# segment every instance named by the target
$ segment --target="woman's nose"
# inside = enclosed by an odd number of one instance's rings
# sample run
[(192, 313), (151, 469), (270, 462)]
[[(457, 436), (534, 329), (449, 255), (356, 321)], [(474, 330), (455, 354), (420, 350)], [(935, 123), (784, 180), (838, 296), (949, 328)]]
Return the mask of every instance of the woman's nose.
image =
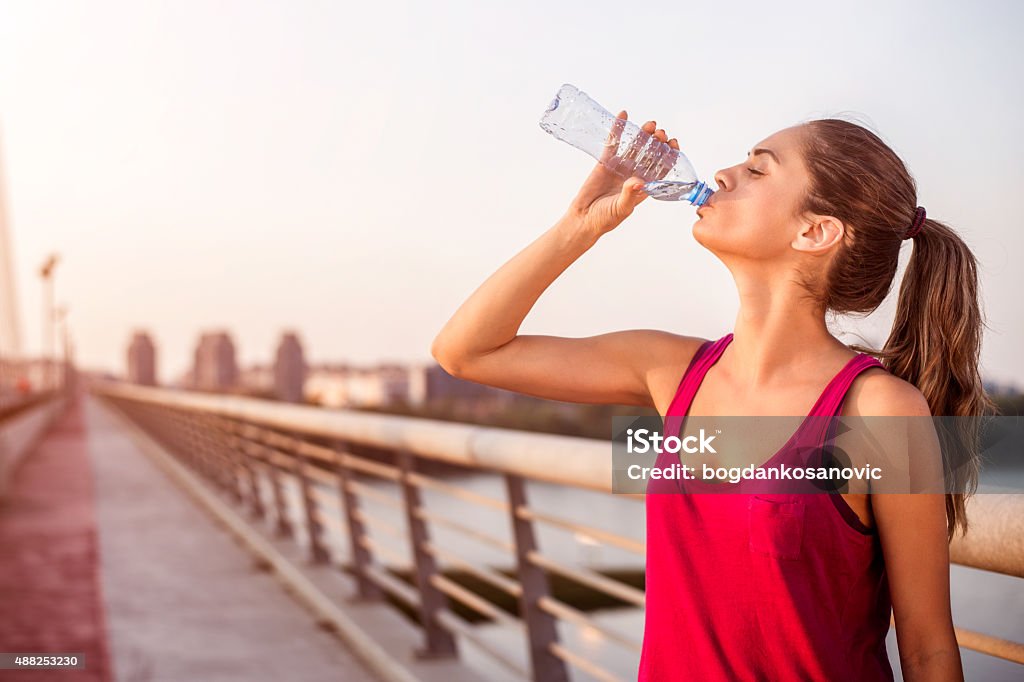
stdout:
[(719, 191), (727, 189), (729, 182), (726, 171), (724, 169), (716, 172), (713, 177), (715, 181), (719, 188)]

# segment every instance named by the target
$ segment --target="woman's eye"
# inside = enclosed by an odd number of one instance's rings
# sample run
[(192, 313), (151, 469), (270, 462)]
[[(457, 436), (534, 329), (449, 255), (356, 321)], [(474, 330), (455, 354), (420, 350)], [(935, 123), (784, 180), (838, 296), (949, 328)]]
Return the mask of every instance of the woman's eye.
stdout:
[(764, 175), (764, 173), (751, 168), (747, 168), (746, 170), (752, 174), (757, 175)]

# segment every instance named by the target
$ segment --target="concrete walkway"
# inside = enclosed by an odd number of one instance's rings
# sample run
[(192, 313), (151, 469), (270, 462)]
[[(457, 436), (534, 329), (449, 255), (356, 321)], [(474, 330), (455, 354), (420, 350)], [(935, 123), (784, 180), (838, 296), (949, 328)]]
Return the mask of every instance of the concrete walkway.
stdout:
[(257, 568), (251, 555), (235, 543), (227, 531), (218, 526), (143, 455), (105, 406), (92, 397), (83, 397), (83, 409), (96, 489), (96, 513), (99, 529), (101, 573), (115, 679), (121, 682), (200, 680), (205, 682), (271, 680), (364, 682), (374, 679), (331, 633), (318, 628), (309, 612), (288, 595), (274, 578)]

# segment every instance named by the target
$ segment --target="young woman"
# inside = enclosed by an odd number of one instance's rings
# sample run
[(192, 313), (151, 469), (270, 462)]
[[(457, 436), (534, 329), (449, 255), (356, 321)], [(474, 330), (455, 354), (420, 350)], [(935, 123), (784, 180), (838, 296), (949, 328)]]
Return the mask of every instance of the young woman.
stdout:
[[(455, 313), (433, 342), (432, 354), (447, 372), (469, 380), (552, 400), (650, 406), (662, 415), (909, 416), (986, 414), (991, 408), (977, 372), (981, 330), (975, 259), (960, 238), (917, 206), (915, 184), (901, 160), (872, 132), (846, 121), (825, 118), (784, 129), (759, 142), (743, 162), (714, 174), (719, 190), (698, 213), (694, 238), (727, 266), (737, 285), (740, 304), (732, 332), (715, 341), (654, 330), (625, 330), (581, 339), (517, 334), (520, 325), (546, 287), (605, 234), (621, 224), (646, 197), (641, 177), (623, 179), (598, 163), (558, 223), (492, 274)], [(963, 680), (950, 612), (948, 543), (958, 528), (966, 531), (963, 494), (799, 495), (782, 504), (771, 496), (721, 494), (647, 495), (647, 603), (640, 680), (892, 680), (885, 644), (891, 610), (894, 616), (902, 670), (905, 680)], [(829, 333), (826, 313), (869, 313), (880, 305), (892, 285), (902, 242), (913, 238), (913, 251), (900, 291), (895, 325), (883, 350), (846, 346)], [(958, 467), (958, 490), (971, 490), (976, 468)], [(678, 144), (650, 120), (642, 129), (678, 150)]]

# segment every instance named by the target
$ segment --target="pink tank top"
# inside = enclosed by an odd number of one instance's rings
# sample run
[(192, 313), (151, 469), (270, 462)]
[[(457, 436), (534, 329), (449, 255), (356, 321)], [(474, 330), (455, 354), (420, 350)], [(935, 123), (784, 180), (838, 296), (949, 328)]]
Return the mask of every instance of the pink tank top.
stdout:
[[(701, 681), (761, 681), (816, 680), (862, 682), (894, 679), (885, 644), (892, 610), (887, 578), (877, 533), (865, 526), (840, 494), (742, 494), (743, 484), (651, 479), (645, 501), (647, 537), (645, 629), (638, 678), (640, 682)], [(732, 334), (701, 346), (686, 370), (664, 420), (664, 436), (678, 435), (697, 389), (709, 369), (732, 340)], [(882, 365), (877, 359), (863, 353), (852, 359), (827, 385), (808, 416), (838, 416), (846, 392), (859, 372)], [(805, 421), (786, 445), (763, 465), (791, 462), (798, 433), (805, 437)], [(690, 492), (694, 483), (738, 491), (734, 494)], [(678, 458), (678, 454), (664, 452), (658, 458)], [(814, 434), (817, 443), (824, 444), (825, 434)]]

